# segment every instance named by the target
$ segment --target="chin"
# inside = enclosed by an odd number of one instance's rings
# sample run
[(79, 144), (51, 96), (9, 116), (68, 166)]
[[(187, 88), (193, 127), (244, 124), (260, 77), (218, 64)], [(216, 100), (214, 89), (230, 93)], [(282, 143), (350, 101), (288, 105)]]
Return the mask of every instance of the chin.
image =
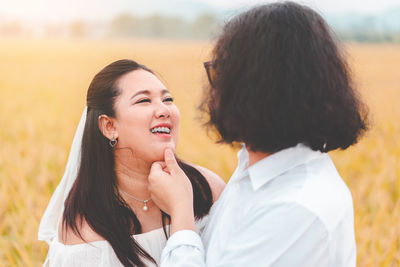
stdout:
[(166, 145), (153, 150), (153, 153), (151, 155), (152, 162), (159, 161), (164, 161), (164, 153), (166, 148), (172, 148), (175, 154), (175, 146), (170, 145)]
[(152, 156), (150, 161), (153, 162), (160, 161), (164, 161), (164, 153), (162, 152), (158, 153), (154, 153)]

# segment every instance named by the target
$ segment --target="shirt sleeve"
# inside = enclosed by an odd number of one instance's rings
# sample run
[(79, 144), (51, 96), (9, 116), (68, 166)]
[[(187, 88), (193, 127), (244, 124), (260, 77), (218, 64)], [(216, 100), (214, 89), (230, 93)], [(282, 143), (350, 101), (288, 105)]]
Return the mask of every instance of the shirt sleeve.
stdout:
[(201, 267), (207, 266), (205, 264), (204, 248), (200, 236), (196, 232), (188, 230), (182, 230), (174, 233), (168, 240), (166, 246), (163, 251), (161, 256), (161, 260), (160, 267)]
[(199, 236), (191, 231), (183, 231), (175, 233), (168, 242), (162, 257), (161, 267), (178, 266), (213, 266), (224, 267), (241, 266), (261, 267), (272, 266), (276, 267), (291, 266), (306, 266), (310, 267), (329, 266), (328, 234), (324, 225), (316, 215), (298, 203), (280, 203), (275, 205), (269, 205), (264, 208), (255, 209), (242, 219), (236, 230), (220, 250), (208, 251), (214, 260), (206, 265), (203, 245)]

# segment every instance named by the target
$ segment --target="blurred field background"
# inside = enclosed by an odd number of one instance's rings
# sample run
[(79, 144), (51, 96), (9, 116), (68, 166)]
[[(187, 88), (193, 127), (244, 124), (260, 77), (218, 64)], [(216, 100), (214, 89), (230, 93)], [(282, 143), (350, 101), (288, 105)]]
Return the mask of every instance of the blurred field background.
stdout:
[[(196, 119), (196, 109), (206, 77), (202, 65), (208, 58), (211, 46), (210, 42), (144, 40), (114, 41), (8, 40), (0, 42), (0, 266), (40, 266), (45, 258), (48, 248), (46, 243), (37, 241), (37, 231), (40, 219), (49, 200), (63, 173), (74, 132), (85, 105), (86, 90), (92, 78), (102, 67), (117, 59), (128, 58), (136, 60), (159, 72), (163, 80), (174, 96), (181, 113), (181, 134), (177, 153), (185, 160), (207, 167), (216, 172), (227, 181), (236, 164), (236, 151), (229, 147), (214, 144)], [(400, 46), (393, 44), (345, 44), (349, 61), (353, 69), (361, 94), (369, 106), (372, 120), (372, 129), (357, 145), (348, 150), (331, 153), (339, 171), (352, 191), (355, 209), (355, 222), (358, 257), (358, 266), (400, 266), (400, 140)]]

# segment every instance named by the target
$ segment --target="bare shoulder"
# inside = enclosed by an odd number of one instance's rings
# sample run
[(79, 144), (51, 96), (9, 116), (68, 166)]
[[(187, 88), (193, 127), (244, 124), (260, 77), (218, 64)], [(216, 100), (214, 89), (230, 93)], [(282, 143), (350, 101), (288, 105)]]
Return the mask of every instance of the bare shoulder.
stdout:
[(66, 245), (73, 245), (91, 242), (99, 241), (104, 240), (104, 238), (93, 230), (87, 223), (84, 219), (82, 223), (78, 228), (81, 235), (81, 237), (70, 228), (66, 229), (65, 231), (64, 227), (60, 227), (58, 232), (60, 242)]
[(206, 179), (210, 186), (213, 196), (213, 202), (217, 201), (220, 195), (224, 189), (226, 184), (225, 183), (222, 178), (215, 173), (208, 169), (197, 165), (193, 165)]

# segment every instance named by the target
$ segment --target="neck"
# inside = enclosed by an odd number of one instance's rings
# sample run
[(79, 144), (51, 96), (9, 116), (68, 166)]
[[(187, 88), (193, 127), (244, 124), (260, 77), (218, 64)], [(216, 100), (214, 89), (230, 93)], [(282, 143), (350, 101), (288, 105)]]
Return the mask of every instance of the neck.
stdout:
[(115, 152), (115, 168), (117, 179), (117, 183), (119, 188), (123, 191), (135, 197), (136, 198), (144, 200), (150, 198), (150, 193), (148, 189), (148, 177), (150, 170), (151, 164), (147, 163), (142, 160), (135, 157), (131, 151), (126, 151), (121, 150)]
[(273, 153), (259, 152), (251, 150), (246, 144), (246, 148), (248, 152), (249, 158), (249, 162), (248, 167), (252, 166), (253, 165), (259, 161), (271, 155)]

